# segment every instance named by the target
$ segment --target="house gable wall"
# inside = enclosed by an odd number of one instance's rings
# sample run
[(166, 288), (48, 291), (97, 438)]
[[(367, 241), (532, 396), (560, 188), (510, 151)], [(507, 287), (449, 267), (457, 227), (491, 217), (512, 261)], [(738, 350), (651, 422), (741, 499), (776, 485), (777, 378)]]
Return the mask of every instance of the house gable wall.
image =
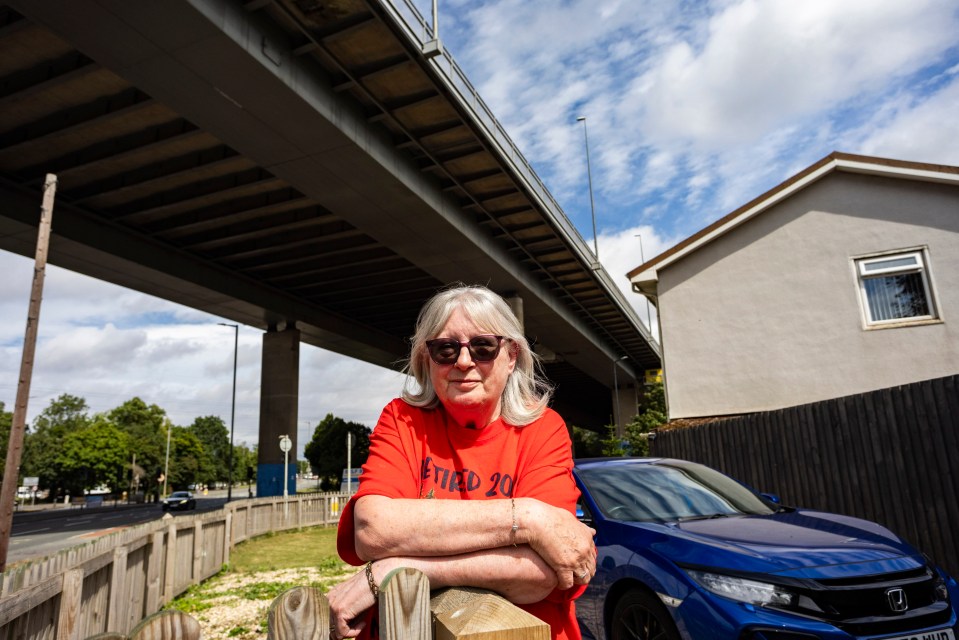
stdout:
[[(670, 418), (736, 414), (780, 408), (955, 374), (959, 369), (959, 189), (950, 185), (839, 172), (834, 172), (727, 234), (659, 271), (658, 288)], [(865, 330), (853, 259), (862, 255), (919, 247), (927, 250), (933, 289), (943, 323)]]

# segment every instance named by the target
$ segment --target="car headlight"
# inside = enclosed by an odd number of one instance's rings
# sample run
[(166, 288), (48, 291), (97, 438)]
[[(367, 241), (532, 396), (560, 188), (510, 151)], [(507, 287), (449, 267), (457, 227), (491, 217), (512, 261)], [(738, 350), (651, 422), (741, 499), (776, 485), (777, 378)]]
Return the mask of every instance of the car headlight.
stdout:
[(714, 594), (738, 601), (761, 606), (775, 605), (780, 606), (788, 606), (795, 603), (797, 595), (778, 585), (754, 580), (703, 571), (687, 570), (688, 574), (699, 584)]

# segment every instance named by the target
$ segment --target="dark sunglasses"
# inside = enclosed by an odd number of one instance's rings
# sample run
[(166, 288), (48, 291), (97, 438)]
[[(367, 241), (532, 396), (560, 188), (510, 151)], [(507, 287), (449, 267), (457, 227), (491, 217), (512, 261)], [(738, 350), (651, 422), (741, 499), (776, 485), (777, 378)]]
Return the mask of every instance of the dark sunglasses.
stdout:
[(450, 338), (436, 338), (425, 342), (431, 359), (438, 365), (451, 365), (457, 361), (463, 347), (467, 347), (472, 360), (476, 362), (491, 362), (498, 356), (504, 336), (480, 335), (472, 338), (468, 341), (463, 342)]

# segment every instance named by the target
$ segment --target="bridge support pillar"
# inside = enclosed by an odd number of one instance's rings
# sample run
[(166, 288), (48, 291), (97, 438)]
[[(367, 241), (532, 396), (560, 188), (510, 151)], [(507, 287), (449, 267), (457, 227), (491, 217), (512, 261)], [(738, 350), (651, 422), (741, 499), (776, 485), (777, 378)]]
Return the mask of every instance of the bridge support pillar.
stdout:
[(520, 327), (524, 327), (524, 318), (523, 299), (516, 294), (503, 296), (504, 299), (519, 321)]
[(287, 491), (290, 496), (296, 493), (296, 473), (300, 331), (293, 326), (280, 331), (271, 329), (263, 335), (262, 349), (260, 415), (257, 481), (257, 497), (282, 496), (284, 491), (284, 453), (280, 447), (281, 436), (288, 436), (292, 443), (287, 468)]

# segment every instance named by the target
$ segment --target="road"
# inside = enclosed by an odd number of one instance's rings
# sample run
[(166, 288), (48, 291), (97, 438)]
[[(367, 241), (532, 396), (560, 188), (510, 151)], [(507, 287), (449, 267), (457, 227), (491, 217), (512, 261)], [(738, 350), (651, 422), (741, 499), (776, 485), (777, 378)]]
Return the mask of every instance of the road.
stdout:
[[(137, 505), (116, 504), (106, 503), (105, 506), (94, 508), (66, 507), (52, 508), (35, 511), (20, 511), (14, 514), (7, 559), (7, 567), (24, 560), (50, 555), (62, 549), (92, 541), (99, 537), (134, 525), (158, 519), (164, 515), (161, 507), (156, 503)], [(207, 511), (221, 507), (226, 502), (225, 491), (223, 496), (197, 496), (197, 512)]]
[[(134, 525), (161, 518), (164, 514), (158, 503), (134, 505), (107, 502), (101, 507), (91, 508), (52, 506), (37, 510), (22, 510), (14, 513), (7, 559), (7, 569), (18, 562), (51, 555), (63, 549), (89, 542), (97, 538)], [(226, 503), (227, 490), (210, 490), (208, 494), (196, 493), (197, 503), (196, 513), (217, 509)], [(245, 499), (250, 495), (246, 486), (233, 488), (232, 497), (234, 501)], [(297, 487), (300, 491), (316, 489), (316, 480), (297, 479)], [(174, 516), (184, 513), (189, 514), (195, 511), (171, 512)]]

